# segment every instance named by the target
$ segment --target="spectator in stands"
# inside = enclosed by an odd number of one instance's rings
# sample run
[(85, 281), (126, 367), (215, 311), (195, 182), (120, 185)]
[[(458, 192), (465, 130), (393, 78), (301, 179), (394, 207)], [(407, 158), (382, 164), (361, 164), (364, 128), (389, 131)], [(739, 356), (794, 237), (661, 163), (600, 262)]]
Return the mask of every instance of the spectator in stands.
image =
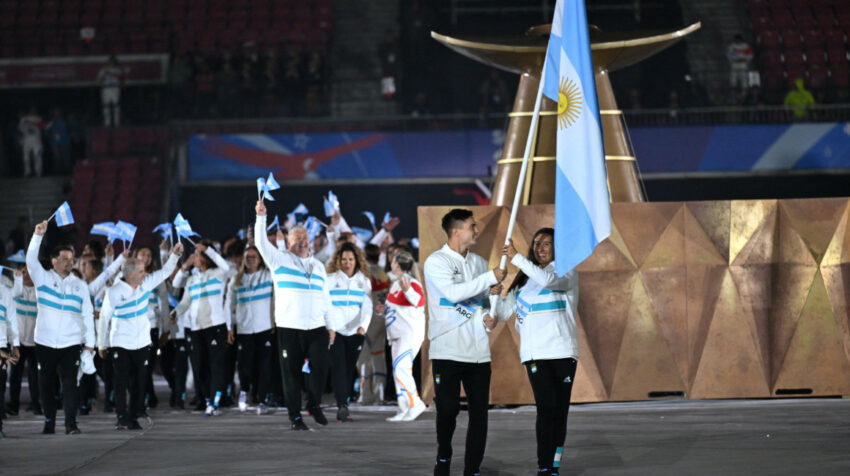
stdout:
[(32, 106), (28, 113), (20, 118), (18, 128), (22, 146), (22, 159), (24, 166), (24, 176), (29, 177), (34, 175), (40, 177), (43, 173), (43, 150), (42, 131), (45, 125), (35, 106)]
[(736, 34), (732, 43), (728, 46), (726, 55), (730, 65), (730, 85), (735, 96), (740, 98), (746, 91), (749, 86), (748, 81), (749, 72), (751, 68), (751, 62), (754, 55), (751, 46), (745, 42), (741, 34)]
[(120, 88), (124, 80), (124, 69), (120, 66), (116, 57), (112, 55), (105, 66), (98, 71), (97, 81), (101, 86), (101, 96), (104, 125), (108, 127), (113, 125), (120, 126)]
[(187, 103), (186, 99), (190, 90), (190, 86), (193, 74), (190, 58), (186, 56), (176, 56), (172, 62), (169, 72), (168, 84), (169, 92), (169, 102), (172, 114), (182, 114)]
[(508, 112), (509, 104), (509, 95), (507, 85), (497, 70), (492, 69), (488, 77), (482, 84), (479, 91), (481, 100), (480, 113), (484, 116), (494, 113), (497, 114)]
[(217, 101), (221, 115), (225, 117), (232, 117), (236, 115), (236, 110), (240, 101), (240, 77), (233, 69), (231, 61), (225, 60), (222, 65), (222, 69), (218, 73), (215, 80)]
[(64, 118), (60, 108), (54, 108), (52, 120), (46, 127), (56, 172), (65, 173), (70, 173), (72, 169), (70, 142), (70, 137), (67, 123)]
[(784, 101), (785, 106), (792, 114), (792, 119), (797, 120), (805, 119), (807, 117), (809, 110), (815, 103), (814, 99), (810, 91), (805, 88), (804, 80), (801, 77), (794, 80), (794, 86), (787, 94)]
[(396, 81), (401, 70), (399, 49), (398, 42), (394, 33), (390, 31), (387, 31), (382, 42), (379, 46), (378, 52), (381, 69), (381, 91), (382, 95), (386, 100), (390, 100), (394, 99), (397, 89)]

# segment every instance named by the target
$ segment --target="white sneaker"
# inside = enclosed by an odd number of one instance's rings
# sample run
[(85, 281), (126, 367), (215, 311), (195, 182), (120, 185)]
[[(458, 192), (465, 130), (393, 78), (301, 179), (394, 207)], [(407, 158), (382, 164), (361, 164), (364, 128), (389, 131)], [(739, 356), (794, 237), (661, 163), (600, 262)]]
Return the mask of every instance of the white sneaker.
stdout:
[(393, 422), (403, 421), (404, 417), (406, 416), (407, 412), (406, 410), (401, 410), (394, 415), (394, 416), (386, 418), (386, 421)]
[(427, 407), (421, 399), (416, 405), (406, 412), (404, 416), (401, 421), (412, 421), (416, 419), (420, 415), (427, 410)]
[(215, 416), (219, 415), (219, 410), (215, 407), (212, 405), (208, 405), (205, 411), (205, 416), (209, 417), (211, 416)]
[(247, 393), (243, 391), (240, 391), (238, 406), (239, 410), (242, 412), (246, 411), (248, 407), (247, 402)]
[(257, 410), (256, 409), (257, 415), (263, 415), (268, 413), (268, 409), (265, 403), (258, 403)]

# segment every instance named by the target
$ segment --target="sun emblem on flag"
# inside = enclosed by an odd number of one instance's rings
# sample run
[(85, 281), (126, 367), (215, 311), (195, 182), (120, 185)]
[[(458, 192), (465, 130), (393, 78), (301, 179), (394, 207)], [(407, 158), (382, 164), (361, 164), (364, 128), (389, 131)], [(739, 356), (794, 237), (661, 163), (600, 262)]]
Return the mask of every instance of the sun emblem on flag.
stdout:
[(581, 90), (577, 84), (569, 78), (563, 77), (560, 82), (558, 98), (558, 119), (559, 129), (567, 128), (573, 124), (581, 114), (582, 102)]

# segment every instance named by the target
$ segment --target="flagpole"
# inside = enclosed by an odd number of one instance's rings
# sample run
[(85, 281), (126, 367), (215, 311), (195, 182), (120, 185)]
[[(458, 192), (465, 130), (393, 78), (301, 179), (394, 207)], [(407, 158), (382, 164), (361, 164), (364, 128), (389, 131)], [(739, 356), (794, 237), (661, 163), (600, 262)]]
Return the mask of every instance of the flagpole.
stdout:
[[(523, 187), (528, 166), (536, 136), (537, 127), (542, 101), (544, 81), (543, 70), (541, 74), (531, 121), (521, 168), (519, 174), (512, 208), (505, 239), (504, 244), (505, 246), (509, 245), (515, 224)], [(494, 311), (499, 296), (491, 294), (489, 295), (491, 315)], [(501, 269), (506, 269), (507, 263), (507, 254), (502, 254), (499, 267)]]

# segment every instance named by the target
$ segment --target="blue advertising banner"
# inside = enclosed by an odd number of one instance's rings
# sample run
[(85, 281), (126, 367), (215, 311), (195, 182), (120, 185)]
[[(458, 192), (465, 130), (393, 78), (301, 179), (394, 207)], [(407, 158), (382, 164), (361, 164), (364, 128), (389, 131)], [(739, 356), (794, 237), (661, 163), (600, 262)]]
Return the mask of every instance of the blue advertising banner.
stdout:
[(499, 159), (504, 140), (504, 132), (496, 130), (450, 131), (278, 134), (192, 135), (189, 140), (188, 159), (188, 179), (194, 181), (225, 180), (253, 180), (270, 172), (279, 180), (326, 179), (379, 179), (402, 178), (481, 177), (488, 175), (488, 168)]

